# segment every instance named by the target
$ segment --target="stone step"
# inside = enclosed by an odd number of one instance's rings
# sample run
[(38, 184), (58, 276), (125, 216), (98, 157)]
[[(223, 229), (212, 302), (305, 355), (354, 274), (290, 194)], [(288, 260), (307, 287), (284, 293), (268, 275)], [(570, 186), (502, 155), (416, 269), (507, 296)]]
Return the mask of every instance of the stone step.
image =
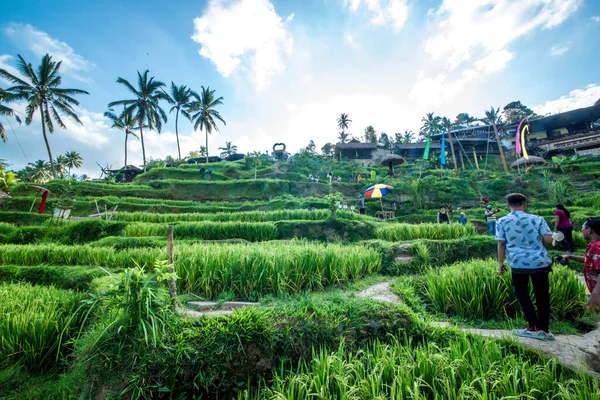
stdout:
[(254, 306), (259, 303), (247, 302), (226, 302), (220, 303), (209, 301), (191, 301), (186, 304), (190, 307), (196, 311), (201, 311), (224, 310), (231, 310), (249, 306)]
[(414, 258), (414, 257), (407, 255), (399, 255), (393, 260), (398, 263), (407, 263), (411, 262)]

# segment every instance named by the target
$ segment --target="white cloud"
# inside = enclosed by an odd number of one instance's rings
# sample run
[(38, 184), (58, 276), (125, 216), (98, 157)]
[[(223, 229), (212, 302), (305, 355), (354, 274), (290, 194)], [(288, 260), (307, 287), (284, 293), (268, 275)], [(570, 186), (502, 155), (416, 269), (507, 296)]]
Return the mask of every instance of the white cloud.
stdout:
[[(502, 71), (515, 56), (509, 49), (510, 44), (537, 29), (550, 29), (562, 23), (579, 8), (584, 0), (474, 0), (470, 1), (456, 0), (444, 0), (437, 11), (428, 13), (430, 17), (439, 19), (436, 33), (426, 40), (424, 49), (434, 60), (444, 66), (445, 72), (436, 72), (431, 77), (421, 73), (411, 93), (411, 98), (428, 105), (439, 105), (452, 99), (452, 95), (458, 95), (469, 84), (475, 81), (484, 81), (488, 75)], [(565, 52), (568, 48), (558, 48), (554, 50)]]
[(553, 56), (559, 56), (565, 54), (569, 49), (569, 47), (567, 46), (552, 46), (550, 50), (550, 54)]
[[(283, 72), (285, 68), (284, 56), (291, 54), (293, 46), (293, 40), (282, 19), (276, 12), (270, 1), (266, 0), (237, 0), (233, 2), (222, 0), (214, 0), (209, 3), (207, 8), (202, 16), (194, 19), (195, 30), (192, 39), (201, 45), (199, 54), (215, 63), (219, 72), (226, 77), (239, 70), (250, 70), (255, 86), (259, 90), (265, 89), (269, 84), (272, 77)], [(293, 14), (286, 18), (286, 22), (290, 22), (293, 18)]]
[[(19, 45), (27, 47), (32, 53), (41, 58), (47, 53), (51, 55), (55, 61), (62, 61), (61, 72), (69, 74), (74, 78), (80, 80), (88, 80), (86, 76), (81, 75), (82, 72), (86, 72), (93, 68), (93, 64), (77, 53), (66, 43), (50, 37), (47, 33), (39, 30), (28, 24), (21, 24), (13, 23), (4, 29), (6, 35)], [(35, 65), (37, 63), (27, 60)]]
[(351, 34), (346, 34), (344, 37), (344, 39), (348, 46), (354, 49), (356, 49), (358, 46), (356, 42)]
[(595, 16), (591, 17), (591, 20), (595, 22), (600, 23), (600, 16)]
[(374, 25), (391, 25), (397, 30), (402, 29), (408, 17), (408, 6), (406, 0), (344, 0), (344, 4), (353, 12), (357, 12), (361, 6), (364, 6), (372, 16), (370, 23)]
[(563, 96), (556, 100), (549, 101), (531, 108), (537, 113), (541, 115), (561, 113), (575, 109), (592, 106), (596, 101), (600, 99), (600, 85), (596, 84), (590, 84), (584, 88), (571, 91), (568, 95)]

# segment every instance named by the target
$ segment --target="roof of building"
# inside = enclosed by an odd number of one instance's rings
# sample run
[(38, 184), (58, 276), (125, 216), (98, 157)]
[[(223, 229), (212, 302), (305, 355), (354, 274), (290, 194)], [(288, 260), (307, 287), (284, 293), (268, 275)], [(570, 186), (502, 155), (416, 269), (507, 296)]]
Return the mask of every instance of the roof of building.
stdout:
[(337, 143), (336, 145), (336, 149), (342, 150), (347, 149), (376, 149), (377, 145), (373, 143), (364, 143), (356, 141), (352, 141), (348, 143)]
[(530, 130), (533, 132), (551, 130), (559, 128), (572, 126), (577, 124), (588, 123), (600, 119), (600, 104), (594, 106), (577, 109), (562, 113), (551, 115), (530, 121)]
[(141, 169), (133, 165), (128, 165), (125, 167), (121, 167), (123, 168), (110, 170), (108, 171), (115, 174), (123, 172), (136, 173), (142, 173), (143, 171), (143, 169)]

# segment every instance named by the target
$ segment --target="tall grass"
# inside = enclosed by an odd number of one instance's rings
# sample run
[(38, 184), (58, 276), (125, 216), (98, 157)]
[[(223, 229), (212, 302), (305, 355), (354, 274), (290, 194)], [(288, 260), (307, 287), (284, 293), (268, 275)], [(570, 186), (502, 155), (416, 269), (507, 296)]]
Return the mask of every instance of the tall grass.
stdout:
[(470, 225), (464, 226), (460, 224), (407, 224), (402, 223), (383, 226), (377, 229), (375, 233), (378, 239), (393, 241), (400, 241), (420, 239), (433, 239), (437, 240), (444, 239), (453, 239), (471, 235), (476, 235), (476, 230), (474, 226)]
[(300, 364), (294, 374), (281, 369), (276, 372), (271, 386), (263, 386), (256, 391), (248, 390), (238, 395), (238, 400), (261, 399), (305, 399), (309, 398), (328, 399), (410, 399), (417, 400), (442, 399), (447, 400), (474, 399), (597, 399), (600, 395), (600, 390), (595, 380), (584, 373), (568, 373), (553, 359), (537, 362), (521, 352), (508, 353), (504, 344), (482, 338), (469, 338), (462, 336), (445, 346), (439, 346), (434, 343), (419, 344), (415, 347), (410, 341), (403, 343), (396, 342), (388, 345), (377, 342), (364, 351), (352, 352), (344, 350), (342, 345), (336, 353), (331, 354), (324, 350), (316, 351), (311, 362)]
[(26, 283), (12, 284), (2, 283), (0, 287), (0, 369), (15, 365), (19, 365), (33, 371), (39, 371), (56, 364), (58, 358), (64, 353), (66, 340), (70, 329), (76, 327), (78, 320), (74, 314), (82, 295), (49, 287), (33, 286)]
[[(318, 290), (330, 285), (343, 285), (379, 271), (381, 267), (381, 255), (374, 250), (361, 246), (322, 245), (303, 242), (276, 243), (278, 244), (198, 244), (187, 246), (177, 246), (175, 253), (175, 267), (182, 288), (209, 298), (214, 298), (225, 291), (234, 293), (237, 298), (254, 299), (268, 294), (295, 293), (306, 290)], [(0, 263), (19, 265), (83, 265), (128, 268), (134, 261), (141, 265), (153, 265), (156, 260), (166, 259), (166, 250), (153, 248), (131, 249), (118, 252), (85, 246), (31, 245), (7, 245), (0, 248)]]
[[(173, 231), (175, 238), (195, 238), (207, 240), (219, 240), (236, 238), (251, 241), (258, 241), (275, 240), (278, 236), (278, 229), (271, 223), (262, 222), (252, 223), (228, 222), (208, 222), (190, 223), (186, 222), (175, 225)], [(137, 223), (126, 226), (125, 235), (129, 237), (163, 236), (167, 234), (168, 225), (164, 224), (141, 223)]]
[[(460, 262), (449, 267), (437, 269), (428, 273), (425, 277), (427, 296), (434, 310), (452, 316), (456, 315), (473, 320), (501, 319), (514, 317), (520, 313), (520, 307), (513, 293), (510, 269), (501, 276), (497, 274), (496, 260), (488, 260), (475, 260), (467, 262)], [(550, 274), (550, 296), (551, 316), (555, 319), (563, 320), (573, 319), (581, 315), (586, 297), (584, 288), (573, 272), (562, 266), (555, 266)]]

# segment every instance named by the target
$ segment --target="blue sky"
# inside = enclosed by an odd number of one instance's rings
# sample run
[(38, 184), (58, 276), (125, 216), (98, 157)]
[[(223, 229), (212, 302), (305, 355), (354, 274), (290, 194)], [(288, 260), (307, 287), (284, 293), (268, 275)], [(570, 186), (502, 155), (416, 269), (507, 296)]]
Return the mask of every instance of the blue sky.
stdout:
[[(218, 154), (225, 141), (233, 141), (241, 152), (269, 150), (275, 142), (285, 142), (292, 152), (314, 140), (319, 148), (327, 142), (337, 142), (336, 118), (346, 111), (353, 121), (349, 132), (360, 137), (366, 125), (373, 125), (377, 131), (391, 134), (409, 129), (416, 131), (425, 112), (452, 117), (463, 111), (478, 117), (492, 106), (501, 107), (516, 99), (544, 114), (590, 105), (600, 97), (600, 2), (591, 0), (306, 0), (120, 1), (84, 2), (69, 0), (50, 2), (25, 0), (4, 7), (0, 19), (0, 68), (13, 68), (17, 52), (35, 66), (46, 52), (63, 61), (62, 72), (65, 86), (86, 89), (91, 95), (80, 97), (83, 127), (69, 122), (66, 130), (57, 129), (49, 138), (55, 155), (76, 149), (85, 159), (81, 172), (98, 175), (96, 163), (122, 165), (122, 133), (111, 130), (102, 115), (108, 102), (130, 96), (115, 82), (118, 76), (133, 81), (137, 70), (149, 69), (158, 80), (194, 87), (208, 86), (225, 99), (220, 111), (227, 124), (209, 138), (210, 154)], [(16, 168), (47, 157), (38, 122), (26, 127), (3, 120), (8, 128), (8, 144), (0, 144), (0, 158), (8, 159)], [(146, 141), (147, 153), (154, 158), (176, 155), (174, 114), (161, 133), (147, 132)], [(188, 121), (179, 122), (183, 154), (204, 144), (204, 134), (193, 130)], [(134, 164), (141, 164), (141, 145), (132, 141), (129, 154)]]

